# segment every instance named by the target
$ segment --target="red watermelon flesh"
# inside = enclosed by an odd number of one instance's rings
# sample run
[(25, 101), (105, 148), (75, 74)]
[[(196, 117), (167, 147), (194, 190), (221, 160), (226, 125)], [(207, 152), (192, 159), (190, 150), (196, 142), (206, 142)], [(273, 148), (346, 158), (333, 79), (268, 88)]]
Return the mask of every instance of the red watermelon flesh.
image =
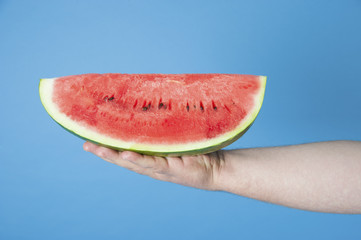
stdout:
[[(46, 109), (55, 108), (67, 120), (109, 139), (114, 139), (137, 146), (146, 146), (147, 151), (152, 152), (152, 146), (163, 146), (164, 151), (160, 148), (160, 152), (172, 152), (166, 150), (174, 148), (178, 152), (191, 152), (199, 148), (212, 149), (213, 145), (201, 144), (207, 142), (220, 146), (222, 142), (214, 142), (214, 140), (235, 131), (245, 130), (253, 121), (257, 114), (262, 103), (265, 85), (265, 76), (228, 74), (108, 74), (87, 74), (48, 79), (43, 79), (49, 84), (43, 84), (51, 93), (46, 97), (42, 97), (42, 101)], [(104, 144), (114, 148), (125, 149), (133, 147)], [(196, 149), (188, 149), (192, 143), (196, 143), (200, 146)], [(102, 144), (102, 142), (88, 137), (83, 134), (77, 134), (86, 138)], [(52, 107), (47, 107), (44, 102), (52, 101)], [(64, 126), (55, 116), (48, 111), (51, 116), (59, 123)], [(77, 133), (75, 129), (70, 129), (65, 126), (68, 130)], [(182, 145), (188, 145), (187, 149), (182, 149)]]

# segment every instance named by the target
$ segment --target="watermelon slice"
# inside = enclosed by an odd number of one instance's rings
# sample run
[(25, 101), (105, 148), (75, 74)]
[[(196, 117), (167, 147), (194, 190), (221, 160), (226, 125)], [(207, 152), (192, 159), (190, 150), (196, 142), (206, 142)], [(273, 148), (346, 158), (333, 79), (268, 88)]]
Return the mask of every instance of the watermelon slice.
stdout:
[(45, 79), (41, 79), (39, 87), (40, 97), (43, 105), (50, 116), (65, 129), (85, 139), (113, 149), (122, 150), (129, 150), (147, 154), (162, 156), (176, 156), (188, 154), (201, 154), (215, 151), (228, 145), (236, 140), (245, 133), (254, 121), (262, 105), (265, 90), (266, 76), (228, 74), (110, 74), (87, 74)]

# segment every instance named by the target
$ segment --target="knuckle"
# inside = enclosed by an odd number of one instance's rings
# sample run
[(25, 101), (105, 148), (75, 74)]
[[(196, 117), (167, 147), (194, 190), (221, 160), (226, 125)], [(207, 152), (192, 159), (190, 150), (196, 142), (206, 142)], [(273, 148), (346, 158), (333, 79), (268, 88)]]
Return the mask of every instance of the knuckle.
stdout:
[(146, 174), (146, 169), (143, 168), (135, 165), (136, 166), (126, 166), (125, 168), (133, 172), (138, 173), (136, 174), (146, 175), (145, 172)]
[(168, 165), (166, 160), (162, 158), (155, 158), (154, 161), (153, 171), (159, 173), (163, 173), (168, 171)]
[(151, 177), (158, 180), (165, 181), (169, 181), (170, 178), (169, 175), (157, 172), (153, 172), (150, 176)]
[(106, 154), (104, 150), (103, 149), (99, 149), (99, 151), (98, 149), (96, 153), (99, 157), (104, 158), (106, 157)]

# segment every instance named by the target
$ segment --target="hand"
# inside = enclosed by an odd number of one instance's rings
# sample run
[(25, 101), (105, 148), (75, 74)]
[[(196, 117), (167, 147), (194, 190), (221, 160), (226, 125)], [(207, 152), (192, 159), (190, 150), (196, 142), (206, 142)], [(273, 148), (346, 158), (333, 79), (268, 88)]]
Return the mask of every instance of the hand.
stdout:
[(155, 179), (171, 182), (187, 186), (210, 190), (218, 190), (218, 182), (221, 170), (224, 165), (223, 151), (219, 151), (204, 155), (200, 155), (176, 157), (157, 157), (144, 155), (129, 151), (124, 151), (122, 152), (99, 146), (90, 142), (86, 142), (83, 146), (84, 150), (92, 153), (109, 162), (120, 166), (140, 174), (149, 176)]

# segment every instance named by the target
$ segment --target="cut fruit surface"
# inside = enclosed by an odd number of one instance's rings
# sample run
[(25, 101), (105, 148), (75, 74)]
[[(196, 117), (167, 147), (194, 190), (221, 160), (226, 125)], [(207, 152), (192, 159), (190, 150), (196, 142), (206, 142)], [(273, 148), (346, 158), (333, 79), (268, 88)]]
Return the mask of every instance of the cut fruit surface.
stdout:
[(255, 119), (262, 105), (265, 89), (266, 77), (262, 76), (230, 74), (120, 74), (110, 73), (108, 74), (89, 74), (77, 75), (55, 78), (41, 79), (39, 87), (40, 97), (44, 107), (50, 116), (58, 123), (69, 131), (87, 140), (118, 150), (130, 150), (148, 154), (163, 156), (171, 155), (198, 154), (205, 153), (217, 150), (235, 141), (248, 129)]

